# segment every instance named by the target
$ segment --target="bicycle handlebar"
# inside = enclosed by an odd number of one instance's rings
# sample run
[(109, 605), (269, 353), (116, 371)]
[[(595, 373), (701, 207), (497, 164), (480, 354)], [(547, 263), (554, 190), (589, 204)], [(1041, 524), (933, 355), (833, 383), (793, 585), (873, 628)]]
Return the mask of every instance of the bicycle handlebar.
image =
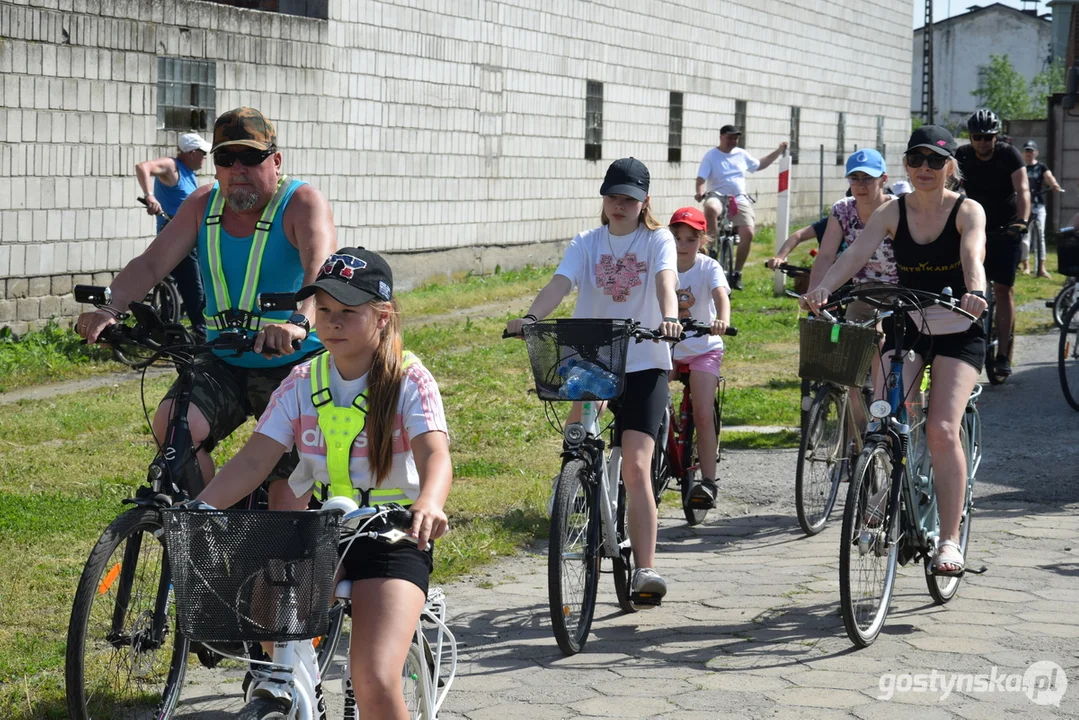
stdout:
[[(170, 221), (174, 217), (163, 210), (156, 214), (166, 219), (166, 221)], [(145, 206), (149, 206), (145, 196), (140, 196), (136, 198), (139, 202)]]
[[(781, 263), (770, 269), (778, 270), (791, 277), (809, 275), (811, 271), (810, 267), (797, 266), (786, 263)], [(767, 260), (764, 265), (767, 267)]]
[(818, 308), (822, 312), (848, 304), (855, 300), (861, 300), (880, 310), (889, 310), (896, 314), (912, 310), (925, 309), (934, 306), (945, 308), (974, 322), (979, 321), (977, 317), (959, 307), (959, 299), (953, 296), (949, 287), (943, 288), (946, 292), (936, 293), (888, 284), (874, 284), (854, 286), (841, 297), (827, 302)]
[[(711, 328), (709, 324), (690, 319), (683, 319), (679, 321), (685, 330), (682, 336), (677, 338), (661, 335), (656, 331), (642, 328), (639, 323), (631, 322), (630, 333), (638, 342), (649, 340), (662, 340), (672, 342), (679, 342), (687, 337), (693, 337), (711, 334)], [(501, 339), (523, 338), (523, 333), (511, 334), (503, 330)], [(738, 332), (737, 328), (729, 325), (724, 332), (724, 336), (736, 336)]]

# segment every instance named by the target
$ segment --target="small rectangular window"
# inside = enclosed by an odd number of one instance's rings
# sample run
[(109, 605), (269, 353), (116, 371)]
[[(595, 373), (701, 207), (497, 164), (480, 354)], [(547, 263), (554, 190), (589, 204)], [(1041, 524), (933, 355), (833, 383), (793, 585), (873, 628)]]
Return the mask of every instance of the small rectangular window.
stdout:
[(839, 112), (837, 122), (837, 138), (836, 165), (844, 165), (846, 160), (845, 147), (845, 112)]
[(683, 93), (671, 91), (669, 99), (669, 121), (668, 144), (668, 161), (676, 163), (681, 161), (682, 135), (683, 111)]
[(744, 148), (747, 146), (747, 102), (744, 100), (735, 100), (734, 125), (740, 130), (742, 134), (737, 145)]
[(158, 57), (157, 70), (157, 129), (187, 131), (191, 130), (204, 131), (211, 128), (216, 117), (216, 62), (210, 61), (163, 57)]
[(880, 153), (882, 157), (886, 157), (884, 138), (884, 116), (877, 116), (876, 125), (876, 150)]
[(602, 156), (603, 97), (603, 83), (595, 81), (587, 81), (586, 98), (585, 159), (596, 161), (600, 160)]
[(293, 15), (318, 19), (328, 19), (328, 12), (329, 0), (207, 0), (207, 1), (239, 8)]
[(799, 164), (800, 135), (800, 107), (791, 107), (790, 112), (790, 131), (789, 150), (792, 164)]

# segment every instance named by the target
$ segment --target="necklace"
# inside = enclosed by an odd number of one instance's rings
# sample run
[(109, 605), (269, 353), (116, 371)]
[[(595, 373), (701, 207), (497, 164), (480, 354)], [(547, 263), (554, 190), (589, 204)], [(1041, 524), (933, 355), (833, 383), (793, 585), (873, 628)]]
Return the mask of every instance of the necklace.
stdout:
[(633, 238), (630, 243), (629, 246), (623, 254), (621, 258), (617, 257), (613, 248), (609, 226), (607, 228), (607, 236), (608, 246), (611, 252), (612, 257), (616, 262), (621, 263), (633, 248), (639, 237), (641, 231), (641, 227), (639, 224), (633, 235)]

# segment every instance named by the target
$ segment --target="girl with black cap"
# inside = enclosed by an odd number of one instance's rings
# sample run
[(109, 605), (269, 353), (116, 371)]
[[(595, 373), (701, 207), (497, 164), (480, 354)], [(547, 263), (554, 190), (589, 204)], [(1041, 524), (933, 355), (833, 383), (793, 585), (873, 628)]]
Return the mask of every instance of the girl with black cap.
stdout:
[[(960, 172), (955, 158), (956, 142), (945, 128), (927, 124), (911, 134), (903, 162), (914, 191), (910, 194), (884, 203), (873, 213), (858, 238), (834, 264), (817, 287), (802, 297), (802, 306), (815, 313), (832, 292), (862, 268), (887, 236), (891, 236), (900, 286), (939, 293), (947, 285), (960, 300), (960, 308), (979, 318), (988, 306), (985, 299), (986, 278), (983, 265), (985, 250), (985, 213), (981, 205), (947, 188)], [(895, 348), (894, 321), (906, 322), (903, 351), (914, 350), (903, 372), (908, 388), (920, 386), (924, 365), (932, 361), (932, 396), (926, 428), (927, 442), (932, 457), (935, 490), (939, 507), (941, 539), (930, 566), (934, 574), (952, 576), (963, 573), (965, 561), (958, 542), (965, 492), (967, 466), (959, 435), (962, 416), (985, 360), (986, 344), (982, 324), (965, 321), (957, 327), (958, 316), (941, 309), (944, 316), (928, 320), (928, 333), (908, 317), (885, 319), (884, 362), (888, 363)], [(882, 513), (886, 496), (870, 498), (867, 523)], [(881, 382), (877, 392), (885, 392)]]
[[(518, 335), (523, 324), (537, 321), (548, 316), (575, 287), (579, 290), (573, 318), (633, 319), (670, 337), (679, 337), (682, 331), (678, 319), (676, 250), (671, 232), (660, 225), (651, 212), (649, 195), (650, 175), (644, 164), (631, 157), (611, 163), (599, 192), (603, 197), (600, 227), (579, 233), (569, 244), (553, 278), (541, 291), (524, 317), (507, 323), (507, 332)], [(670, 351), (663, 343), (631, 343), (628, 351), (625, 386), (619, 410), (622, 424), (623, 480), (627, 489), (629, 530), (636, 567), (630, 593), (649, 596), (657, 604), (666, 592), (666, 584), (654, 568), (657, 522), (657, 512), (650, 484), (650, 468), (654, 447), (668, 399), (667, 374), (671, 368)], [(581, 403), (574, 403), (568, 422), (580, 421)]]

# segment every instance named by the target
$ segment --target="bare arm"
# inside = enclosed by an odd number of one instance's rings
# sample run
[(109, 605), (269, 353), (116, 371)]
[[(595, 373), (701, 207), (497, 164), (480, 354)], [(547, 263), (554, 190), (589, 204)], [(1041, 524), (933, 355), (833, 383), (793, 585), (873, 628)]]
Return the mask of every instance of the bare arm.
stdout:
[(448, 448), (448, 438), (442, 431), (430, 431), (410, 439), (412, 449), (420, 479), (420, 495), (410, 508), (413, 513), (412, 535), (417, 538), (420, 547), (424, 547), (429, 539), (436, 539), (445, 533), (448, 523), (443, 509), (452, 483), (452, 465)]
[(270, 474), (283, 453), (287, 450), (282, 444), (266, 435), (255, 432), (235, 456), (224, 465), (197, 498), (217, 508), (228, 508), (255, 490)]
[(179, 176), (175, 158), (166, 157), (153, 160), (145, 161), (137, 164), (135, 168), (136, 179), (147, 200), (147, 213), (151, 215), (161, 214), (161, 207), (154, 197), (151, 190), (153, 179), (157, 178), (165, 185), (169, 187), (175, 186), (179, 180)]
[(839, 247), (843, 237), (842, 229), (834, 215), (830, 215), (828, 221), (819, 252), (812, 265), (810, 274), (809, 287), (814, 288), (818, 286), (835, 262), (838, 255)]
[(985, 216), (984, 209), (976, 202), (964, 202), (957, 216), (957, 228), (960, 233), (960, 255), (967, 292), (960, 299), (960, 308), (979, 318), (988, 306), (986, 299), (969, 294), (978, 291), (984, 292), (987, 284), (983, 265), (986, 251)]
[(785, 241), (773, 257), (765, 264), (771, 268), (780, 263), (784, 263), (790, 254), (800, 244), (816, 236), (811, 224), (791, 234)]
[(898, 222), (899, 213), (897, 201), (893, 200), (884, 203), (875, 210), (864, 228), (860, 233), (857, 241), (848, 247), (816, 286), (811, 285), (816, 290), (822, 290), (829, 294), (848, 280), (863, 267), (887, 236), (894, 236), (894, 229)]
[[(568, 277), (556, 274), (540, 292), (530, 306), (527, 314), (533, 316), (538, 320), (542, 320), (555, 310), (562, 301), (570, 292), (572, 288), (572, 282)], [(508, 334), (517, 335), (521, 333), (521, 327), (525, 321), (519, 317), (508, 322), (506, 330)]]
[(758, 171), (766, 168), (769, 166), (785, 152), (789, 145), (790, 144), (786, 141), (780, 143), (779, 147), (777, 149), (760, 159), (759, 164)]
[(695, 181), (695, 199), (699, 201), (703, 198), (705, 191), (706, 180), (701, 177), (697, 177)]
[(1051, 190), (1055, 192), (1063, 192), (1063, 189), (1051, 171), (1046, 170), (1044, 174), (1045, 179)]
[(1029, 222), (1031, 206), (1029, 183), (1027, 172), (1025, 167), (1021, 167), (1012, 173), (1011, 178), (1013, 187), (1016, 193), (1016, 205), (1018, 218), (1024, 222)]
[(730, 301), (727, 288), (721, 287), (712, 289), (712, 298), (716, 311), (716, 320), (713, 324), (713, 334), (721, 334), (730, 324)]

